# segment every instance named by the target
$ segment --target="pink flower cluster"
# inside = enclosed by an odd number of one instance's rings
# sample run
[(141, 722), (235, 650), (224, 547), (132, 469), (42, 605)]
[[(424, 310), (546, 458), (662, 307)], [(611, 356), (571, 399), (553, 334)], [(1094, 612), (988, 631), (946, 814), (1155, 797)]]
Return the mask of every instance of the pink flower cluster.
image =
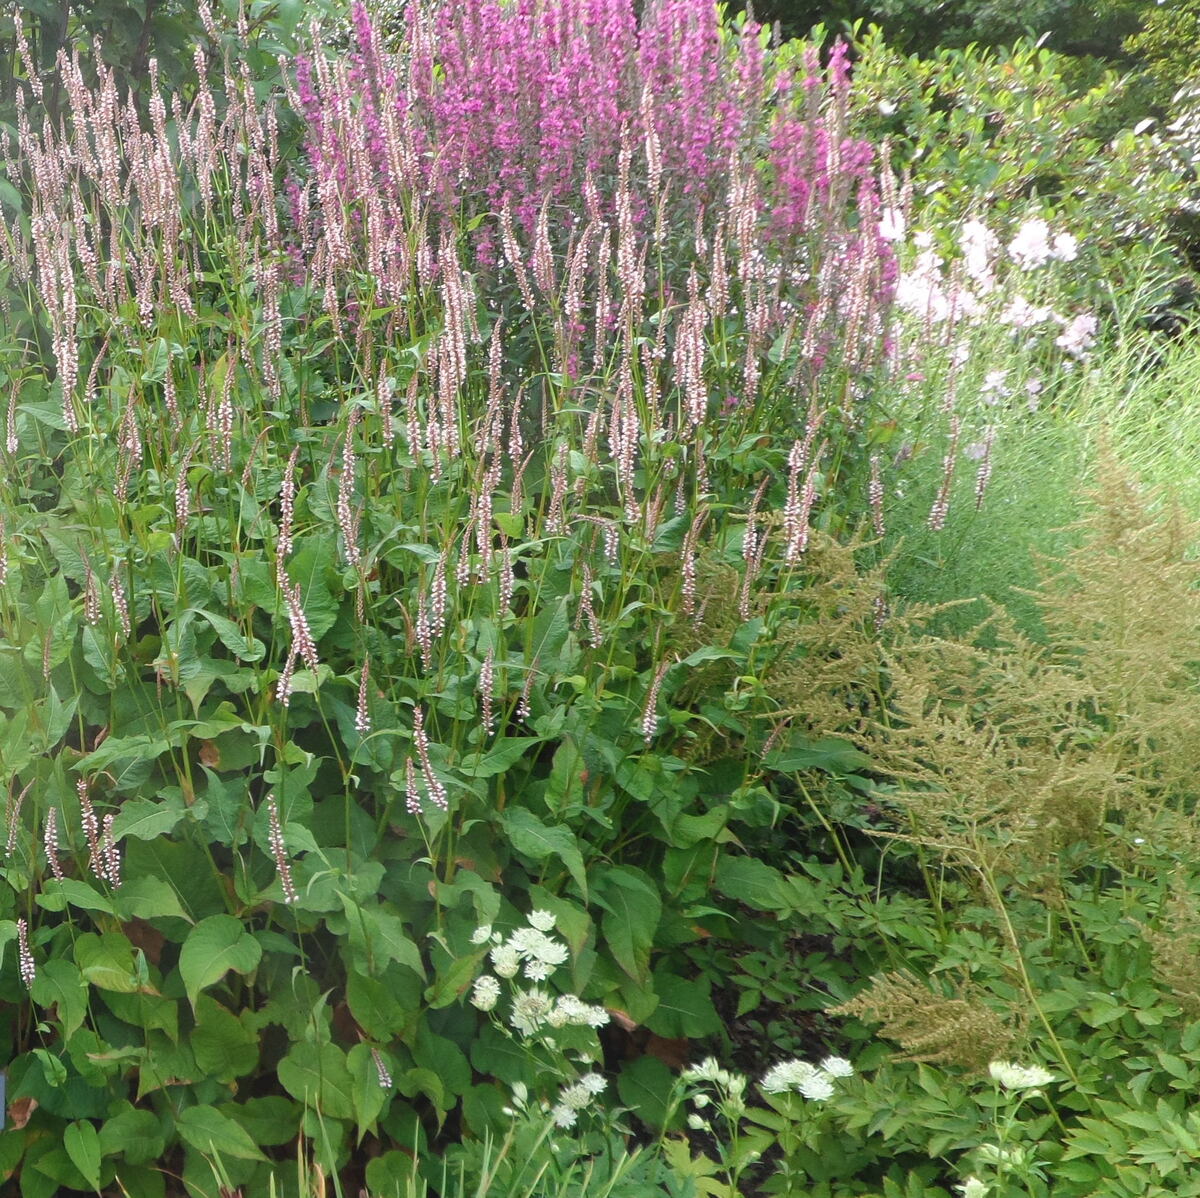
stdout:
[[(633, 0), (471, 1), (455, 5), (430, 0), (409, 6), (399, 52), (386, 54), (362, 2), (353, 7), (354, 47), (349, 63), (333, 63), (316, 46), (313, 57), (297, 59), (294, 103), (309, 124), (308, 152), (325, 223), (338, 205), (358, 207), (363, 232), (379, 238), (415, 207), (430, 207), (441, 216), (491, 216), (476, 236), (485, 256), (499, 254), (499, 213), (510, 212), (518, 231), (531, 239), (547, 206), (567, 226), (601, 212), (615, 222), (623, 154), (632, 194), (631, 218), (642, 225), (655, 204), (668, 201), (672, 219), (687, 228), (698, 212), (720, 213), (730, 200), (734, 159), (753, 166), (766, 157), (768, 187), (757, 203), (776, 238), (822, 230), (825, 210), (856, 202), (876, 212), (871, 147), (845, 130), (849, 79), (846, 47), (839, 43), (824, 71), (814, 49), (806, 56), (802, 80), (774, 75), (758, 25), (723, 29), (717, 4), (694, 0), (649, 0), (638, 18)], [(872, 219), (864, 223), (872, 253), (886, 250)]]

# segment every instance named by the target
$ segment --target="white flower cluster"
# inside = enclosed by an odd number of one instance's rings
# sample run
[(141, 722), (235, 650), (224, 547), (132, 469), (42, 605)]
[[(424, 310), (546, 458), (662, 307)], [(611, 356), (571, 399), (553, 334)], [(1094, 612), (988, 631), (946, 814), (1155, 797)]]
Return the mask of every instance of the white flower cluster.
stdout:
[(823, 1101), (834, 1095), (834, 1080), (854, 1076), (853, 1066), (845, 1059), (831, 1056), (824, 1059), (818, 1067), (802, 1060), (794, 1059), (781, 1062), (770, 1069), (759, 1084), (764, 1093), (775, 1094), (795, 1092), (812, 1101)]
[(607, 1083), (604, 1077), (593, 1072), (586, 1074), (560, 1091), (558, 1103), (550, 1111), (551, 1118), (555, 1125), (561, 1128), (569, 1128), (574, 1126), (578, 1117), (578, 1113), (606, 1088)]
[[(470, 1001), (479, 1010), (489, 1012), (496, 1008), (502, 993), (500, 979), (513, 979), (520, 973), (531, 981), (542, 982), (570, 958), (567, 944), (548, 935), (555, 925), (554, 914), (544, 911), (533, 911), (528, 918), (528, 925), (517, 929), (506, 940), (489, 926), (478, 928), (470, 939), (474, 945), (493, 944), (488, 954), (494, 974), (483, 974), (474, 981)], [(574, 995), (554, 995), (537, 987), (514, 993), (508, 1021), (511, 1027), (528, 1037), (544, 1027), (587, 1026), (597, 1028), (606, 1025), (610, 1018), (603, 1007), (587, 1004)]]
[[(910, 266), (902, 270), (897, 281), (895, 299), (897, 307), (934, 324), (981, 320), (989, 314), (988, 297), (999, 290), (996, 270), (1003, 256), (1000, 240), (981, 220), (966, 220), (959, 231), (959, 255), (953, 263), (947, 263), (934, 248), (931, 234), (917, 230), (910, 239), (917, 253)], [(1098, 321), (1088, 312), (1071, 317), (1060, 315), (1049, 305), (1036, 305), (1020, 294), (1015, 296), (999, 312), (996, 319), (1013, 330), (1033, 330), (1049, 324), (1060, 329), (1054, 344), (1074, 358), (1083, 358), (1093, 343)], [(1079, 242), (1070, 232), (1052, 231), (1046, 219), (1032, 218), (1023, 222), (1005, 249), (1009, 260), (1019, 271), (1032, 271), (1052, 261), (1070, 262), (1078, 258)], [(889, 208), (880, 224), (880, 236), (891, 241), (902, 241), (906, 231), (902, 213)]]
[(955, 1187), (958, 1192), (965, 1198), (985, 1198), (989, 1187), (977, 1177), (970, 1176), (965, 1179), (964, 1183)]
[(1056, 1080), (1055, 1074), (1039, 1066), (1022, 1066), (1012, 1062), (1002, 1061), (994, 1061), (989, 1064), (989, 1075), (1003, 1088), (1009, 1090), (1035, 1089), (1047, 1085)]

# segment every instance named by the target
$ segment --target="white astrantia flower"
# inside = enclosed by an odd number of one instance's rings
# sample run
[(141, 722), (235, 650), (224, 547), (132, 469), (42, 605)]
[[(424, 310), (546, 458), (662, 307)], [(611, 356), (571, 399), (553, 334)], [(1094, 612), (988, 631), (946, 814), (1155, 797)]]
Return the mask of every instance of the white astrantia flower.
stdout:
[(699, 1065), (690, 1067), (682, 1071), (681, 1078), (688, 1082), (709, 1082), (726, 1087), (732, 1080), (732, 1074), (720, 1067), (715, 1057), (710, 1056), (704, 1059)]
[(503, 978), (511, 978), (515, 976), (521, 965), (520, 953), (508, 943), (494, 946), (490, 953), (491, 964), (497, 975)]
[(471, 938), (471, 944), (478, 946), (484, 944), (492, 937), (492, 926), (489, 924), (476, 929)]
[(821, 1071), (831, 1078), (842, 1078), (854, 1076), (855, 1071), (853, 1065), (846, 1059), (834, 1056), (828, 1056), (821, 1061), (820, 1066)]
[(796, 1059), (778, 1063), (770, 1069), (760, 1082), (760, 1087), (764, 1092), (774, 1094), (783, 1093), (797, 1089), (802, 1081), (807, 1081), (818, 1073), (817, 1069), (807, 1062)]
[(1054, 1074), (1039, 1066), (1022, 1066), (1012, 1062), (994, 1061), (989, 1064), (989, 1075), (1002, 1087), (1009, 1090), (1032, 1089), (1047, 1085), (1056, 1080)]
[(812, 1076), (799, 1082), (796, 1088), (807, 1099), (814, 1101), (824, 1101), (832, 1097), (834, 1090), (833, 1080), (823, 1072), (815, 1072)]
[(542, 990), (533, 989), (518, 994), (513, 1001), (513, 1007), (509, 1019), (511, 1026), (525, 1035), (531, 1035), (545, 1023), (553, 1005), (552, 997)]
[(577, 1111), (588, 1105), (591, 1096), (577, 1083), (563, 1088), (560, 1092), (560, 1104)]
[(579, 1084), (585, 1088), (589, 1094), (594, 1096), (599, 1094), (605, 1090), (607, 1086), (607, 1079), (601, 1075), (596, 1073), (589, 1073), (580, 1078)]
[(485, 974), (477, 978), (474, 983), (472, 995), (470, 1000), (473, 1006), (482, 1011), (491, 1011), (495, 1007), (500, 995), (500, 985), (495, 977)]
[(528, 922), (533, 928), (542, 932), (548, 932), (554, 929), (556, 921), (556, 917), (553, 913), (539, 909), (530, 913), (528, 917)]
[(560, 1103), (551, 1110), (550, 1117), (555, 1126), (565, 1129), (573, 1127), (577, 1120), (577, 1111), (566, 1104)]
[(956, 1186), (956, 1190), (965, 1198), (984, 1198), (988, 1192), (988, 1186), (977, 1177), (969, 1176), (964, 1180), (963, 1184)]

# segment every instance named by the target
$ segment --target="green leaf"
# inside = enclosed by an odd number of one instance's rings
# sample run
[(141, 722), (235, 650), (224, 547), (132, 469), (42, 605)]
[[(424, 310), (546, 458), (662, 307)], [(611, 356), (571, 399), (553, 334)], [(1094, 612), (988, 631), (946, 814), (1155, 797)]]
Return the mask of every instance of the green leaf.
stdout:
[(419, 949), (415, 942), (405, 934), (404, 924), (399, 916), (375, 904), (361, 905), (339, 890), (338, 895), (343, 905), (347, 923), (346, 933), (353, 948), (364, 956), (373, 969), (382, 969), (388, 962), (395, 961), (407, 967), (423, 979), (425, 972)]
[(157, 802), (144, 798), (131, 799), (124, 803), (113, 821), (113, 836), (116, 841), (129, 836), (144, 840), (152, 840), (173, 830), (184, 817), (186, 808), (181, 797), (174, 797), (163, 802)]
[(194, 1009), (199, 992), (219, 980), (231, 969), (244, 975), (257, 967), (262, 955), (261, 946), (244, 928), (240, 921), (230, 915), (214, 915), (200, 921), (189, 933), (180, 954), (179, 968), (188, 998)]
[(37, 903), (46, 910), (56, 912), (66, 910), (67, 904), (83, 910), (99, 911), (108, 914), (113, 914), (113, 906), (109, 899), (83, 880), (69, 878), (61, 880), (51, 878), (44, 881), (42, 890), (37, 896)]
[(606, 870), (596, 885), (599, 900), (606, 909), (601, 921), (602, 934), (617, 964), (640, 986), (649, 986), (649, 958), (662, 910), (661, 900), (656, 888), (641, 872), (630, 867), (613, 867)]
[(113, 906), (116, 913), (123, 919), (138, 918), (148, 920), (163, 918), (177, 918), (192, 922), (185, 912), (174, 887), (162, 879), (148, 874), (142, 874), (124, 881), (114, 895)]
[(353, 1082), (343, 1052), (335, 1045), (328, 1043), (318, 1045), (310, 1042), (302, 1042), (294, 1045), (289, 1053), (278, 1063), (277, 1072), (279, 1081), (287, 1091), (307, 1108), (320, 1110), (324, 1115), (335, 1118), (353, 1119), (354, 1115)]
[(164, 1146), (164, 1138), (159, 1120), (152, 1112), (128, 1106), (125, 1110), (107, 1119), (100, 1129), (99, 1140), (102, 1155), (119, 1155), (128, 1165), (142, 1164), (157, 1160), (161, 1157)]
[(63, 1134), (63, 1142), (68, 1156), (93, 1190), (100, 1190), (100, 1175), (101, 1153), (99, 1136), (93, 1124), (85, 1120), (77, 1120), (68, 1125)]
[(669, 1109), (669, 1099), (675, 1076), (665, 1063), (650, 1055), (644, 1055), (624, 1067), (618, 1078), (618, 1092), (622, 1103), (636, 1113), (640, 1119), (653, 1129), (662, 1129), (665, 1125)]
[(752, 857), (735, 857), (723, 856), (718, 862), (715, 881), (716, 887), (721, 893), (756, 910), (777, 913), (791, 909), (784, 877), (778, 870)]
[(505, 836), (517, 852), (537, 862), (554, 857), (562, 862), (575, 882), (585, 902), (588, 896), (587, 877), (582, 855), (575, 835), (565, 826), (548, 827), (533, 813), (524, 808), (510, 807), (501, 814), (500, 820)]
[(849, 742), (836, 738), (825, 738), (814, 742), (799, 738), (791, 745), (774, 751), (764, 758), (764, 765), (769, 769), (781, 772), (796, 772), (815, 770), (839, 776), (870, 768), (872, 760)]
[(487, 778), (503, 773), (524, 755), (529, 746), (540, 742), (538, 737), (503, 737), (498, 739), (484, 751), (468, 753), (463, 757), (460, 767), (463, 773), (472, 778)]
[(297, 1105), (280, 1094), (265, 1097), (249, 1099), (239, 1104), (227, 1103), (218, 1108), (223, 1113), (234, 1119), (248, 1131), (255, 1143), (268, 1146), (276, 1146), (284, 1144), (295, 1138), (300, 1125), (301, 1111)]
[(371, 1160), (366, 1167), (366, 1179), (368, 1192), (381, 1198), (400, 1198), (416, 1191), (417, 1165), (413, 1157), (399, 1150), (390, 1150)]
[(86, 933), (76, 938), (74, 955), (82, 977), (97, 988), (122, 993), (136, 993), (140, 984), (134, 965), (132, 943), (121, 933)]
[(371, 1047), (363, 1042), (351, 1047), (347, 1056), (347, 1065), (352, 1081), (352, 1098), (354, 1106), (354, 1115), (360, 1142), (363, 1136), (374, 1129), (377, 1120), (390, 1099), (392, 1087), (382, 1085), (377, 1065)]
[(337, 622), (338, 604), (329, 587), (325, 576), (335, 568), (334, 538), (330, 536), (315, 536), (298, 539), (298, 550), (288, 564), (288, 574), (301, 589), (302, 605), (314, 640), (318, 641)]
[(243, 1127), (211, 1106), (205, 1105), (186, 1108), (176, 1117), (176, 1127), (184, 1141), (208, 1159), (213, 1160), (231, 1157), (244, 1160), (263, 1161), (267, 1159)]
[(712, 1002), (710, 982), (704, 978), (689, 980), (672, 974), (656, 973), (654, 977), (654, 988), (659, 997), (659, 1004), (646, 1022), (647, 1028), (656, 1035), (669, 1039), (681, 1038), (698, 1039), (717, 1034), (722, 1030), (723, 1023)]
[(211, 997), (201, 994), (196, 1001), (196, 1025), (191, 1035), (190, 1043), (198, 1066), (218, 1081), (228, 1082), (251, 1073), (257, 1065), (259, 1052), (257, 1036), (234, 1015)]
[(262, 641), (252, 635), (248, 640), (238, 625), (226, 618), (201, 608), (189, 609), (204, 619), (212, 626), (221, 642), (235, 657), (244, 662), (253, 663), (262, 660), (266, 653), (266, 647)]
[(82, 1024), (87, 1010), (87, 986), (76, 964), (61, 958), (52, 958), (39, 968), (31, 989), (31, 996), (34, 1002), (44, 1008), (56, 1007), (64, 1038), (68, 1040)]
[(382, 1042), (387, 1042), (395, 1038), (407, 1022), (406, 1014), (388, 986), (383, 981), (352, 969), (347, 980), (346, 995), (351, 1014), (362, 1029), (370, 1038)]

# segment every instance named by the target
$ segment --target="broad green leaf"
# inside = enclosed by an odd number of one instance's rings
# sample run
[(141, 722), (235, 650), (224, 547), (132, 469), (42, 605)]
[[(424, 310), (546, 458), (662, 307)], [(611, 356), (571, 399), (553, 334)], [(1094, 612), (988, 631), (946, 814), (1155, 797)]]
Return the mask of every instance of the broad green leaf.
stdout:
[(87, 986), (76, 964), (61, 958), (52, 958), (39, 968), (31, 989), (32, 1000), (43, 1008), (56, 1007), (64, 1035), (67, 1040), (82, 1025), (87, 1009)]
[(76, 1120), (67, 1126), (63, 1134), (63, 1142), (68, 1156), (93, 1190), (100, 1190), (100, 1178), (101, 1150), (99, 1136), (93, 1124), (85, 1120)]
[(135, 993), (139, 988), (140, 982), (134, 965), (133, 946), (125, 936), (119, 933), (86, 933), (76, 938), (74, 956), (82, 977), (97, 988), (122, 993)]
[[(371, 1046), (361, 1042), (349, 1050), (346, 1063), (352, 1080), (352, 1098), (354, 1106), (354, 1118), (358, 1131), (359, 1143), (366, 1133), (374, 1129), (376, 1122), (390, 1099), (394, 1083), (384, 1087)], [(393, 1064), (388, 1072), (394, 1072)]]
[(403, 922), (399, 916), (375, 904), (360, 905), (348, 896), (339, 892), (346, 916), (348, 937), (352, 946), (363, 954), (375, 968), (381, 969), (392, 960), (406, 966), (422, 978), (426, 975), (418, 946), (405, 932)]
[(16, 921), (12, 920), (0, 920), (0, 965), (2, 965), (7, 945), (18, 938), (19, 933)]
[(232, 1119), (222, 1114), (212, 1106), (203, 1105), (186, 1108), (176, 1117), (176, 1127), (184, 1141), (211, 1161), (228, 1156), (244, 1160), (263, 1161), (267, 1159), (244, 1128)]
[(102, 911), (107, 915), (113, 915), (113, 904), (93, 886), (75, 877), (65, 877), (60, 881), (53, 876), (42, 883), (42, 892), (37, 895), (37, 905), (48, 911), (65, 911), (68, 904), (75, 906), (81, 911)]
[(723, 856), (718, 863), (715, 881), (716, 887), (721, 893), (758, 911), (779, 913), (791, 909), (784, 877), (778, 870), (755, 858)]
[(654, 1056), (644, 1055), (625, 1065), (618, 1078), (618, 1091), (622, 1104), (628, 1107), (651, 1128), (662, 1129), (666, 1122), (669, 1110), (669, 1100), (674, 1081), (674, 1074), (668, 1066)]
[(289, 1093), (308, 1109), (317, 1109), (326, 1116), (347, 1119), (354, 1118), (353, 1082), (342, 1050), (332, 1043), (316, 1044), (309, 1042), (299, 1042), (279, 1063), (277, 1069), (279, 1081)]
[(619, 966), (641, 987), (649, 984), (649, 962), (651, 950), (661, 914), (661, 900), (657, 890), (645, 876), (631, 867), (613, 867), (606, 870), (596, 884), (596, 893), (605, 910), (600, 924), (603, 937)]
[(174, 887), (162, 879), (148, 874), (143, 874), (125, 880), (113, 896), (113, 908), (122, 919), (138, 918), (148, 920), (163, 918), (176, 918), (192, 922), (185, 912)]
[(266, 647), (262, 641), (252, 635), (248, 640), (239, 626), (227, 618), (201, 608), (192, 608), (193, 612), (204, 619), (212, 626), (221, 642), (235, 657), (244, 662), (253, 663), (262, 660), (266, 653)]
[(382, 1042), (387, 1042), (395, 1038), (408, 1021), (406, 1014), (390, 988), (385, 982), (356, 970), (350, 970), (347, 982), (346, 995), (351, 1014), (369, 1038)]
[(206, 1073), (222, 1082), (229, 1082), (252, 1072), (258, 1063), (258, 1037), (232, 1013), (209, 996), (201, 994), (196, 1001), (196, 1025), (191, 1034), (190, 1043), (197, 1063)]
[(299, 538), (297, 551), (288, 564), (288, 574), (301, 590), (302, 604), (313, 638), (318, 641), (336, 622), (339, 606), (330, 589), (325, 575), (334, 571), (336, 565), (334, 537), (327, 535)]
[(463, 758), (459, 767), (465, 775), (475, 778), (487, 778), (503, 773), (522, 757), (531, 745), (539, 743), (539, 738), (531, 737), (501, 737), (484, 751), (468, 753)]
[(199, 992), (219, 980), (230, 970), (245, 974), (256, 968), (262, 956), (261, 946), (244, 928), (240, 921), (230, 915), (214, 915), (200, 921), (189, 933), (180, 954), (179, 968), (188, 998), (194, 1009)]
[(774, 751), (764, 758), (764, 765), (769, 769), (781, 772), (795, 772), (814, 770), (840, 776), (871, 768), (871, 758), (860, 751), (850, 742), (836, 738), (826, 738), (811, 742), (800, 737), (789, 746)]
[(152, 840), (173, 830), (187, 813), (182, 798), (175, 797), (159, 803), (146, 798), (133, 798), (124, 803), (113, 821), (113, 836), (116, 841), (130, 836), (143, 840)]
[(125, 737), (109, 737), (93, 752), (84, 756), (76, 765), (80, 773), (89, 775), (112, 770), (119, 765), (154, 761), (171, 747), (167, 740), (148, 734), (135, 734)]
[(301, 1121), (301, 1110), (295, 1103), (279, 1094), (260, 1098), (251, 1098), (243, 1102), (222, 1104), (218, 1109), (244, 1127), (259, 1146), (276, 1146), (288, 1143), (296, 1136)]
[(588, 883), (582, 855), (574, 834), (564, 826), (547, 826), (533, 813), (524, 808), (510, 807), (501, 814), (500, 821), (506, 837), (517, 852), (539, 863), (553, 857), (564, 863), (586, 903), (588, 894)]
[(381, 1198), (392, 1198), (414, 1193), (421, 1184), (418, 1180), (417, 1163), (412, 1155), (398, 1150), (390, 1150), (368, 1162), (365, 1173), (368, 1192)]
[(659, 997), (659, 1003), (646, 1022), (648, 1029), (656, 1035), (670, 1039), (682, 1038), (700, 1039), (721, 1033), (723, 1023), (711, 1001), (709, 981), (703, 977), (690, 980), (669, 973), (655, 973), (654, 988)]

